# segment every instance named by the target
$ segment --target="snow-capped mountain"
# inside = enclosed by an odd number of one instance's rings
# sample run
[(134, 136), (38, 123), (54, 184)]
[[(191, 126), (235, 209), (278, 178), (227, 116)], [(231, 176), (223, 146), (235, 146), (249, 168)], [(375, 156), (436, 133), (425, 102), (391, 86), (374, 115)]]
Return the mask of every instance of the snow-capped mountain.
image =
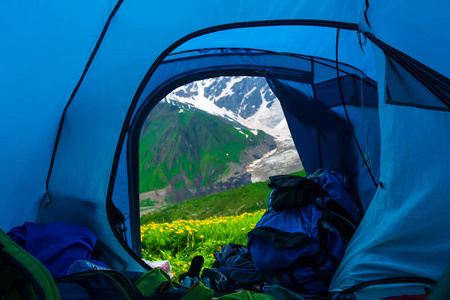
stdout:
[(299, 159), (288, 128), (280, 103), (263, 77), (218, 77), (192, 82), (177, 89), (167, 95), (163, 101), (170, 103), (182, 103), (188, 107), (204, 111), (210, 114), (219, 116), (236, 124), (254, 131), (261, 130), (274, 137), (277, 144), (277, 148), (267, 153), (261, 158), (257, 159), (246, 168), (251, 175), (251, 181), (255, 182), (267, 180), (269, 175), (294, 172), (302, 169), (302, 165)]
[(166, 96), (163, 101), (170, 103), (174, 103), (181, 102), (190, 107), (204, 111), (210, 114), (215, 115), (239, 124), (244, 127), (255, 130), (259, 129), (273, 136), (278, 140), (282, 140), (291, 139), (280, 103), (267, 84), (265, 78), (261, 77), (217, 77), (190, 83), (175, 90)]
[[(267, 84), (264, 78), (250, 77), (218, 77), (190, 83), (175, 90), (166, 96), (150, 113), (141, 131), (140, 168), (140, 201), (144, 202), (151, 198), (152, 206), (140, 211), (142, 215), (167, 205), (167, 201), (172, 203), (223, 191), (256, 182), (266, 181), (270, 176), (295, 172), (303, 169), (302, 165), (291, 137), (280, 103)], [(168, 142), (174, 146), (168, 148)]]

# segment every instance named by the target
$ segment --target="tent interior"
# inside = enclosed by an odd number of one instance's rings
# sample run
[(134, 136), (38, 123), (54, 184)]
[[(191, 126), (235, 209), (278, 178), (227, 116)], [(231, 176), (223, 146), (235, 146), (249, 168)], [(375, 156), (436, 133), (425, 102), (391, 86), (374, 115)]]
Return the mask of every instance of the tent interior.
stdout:
[[(177, 87), (197, 80), (221, 76), (256, 76), (264, 78), (280, 102), (300, 158), (308, 175), (320, 168), (332, 169), (348, 177), (350, 187), (359, 196), (365, 216), (348, 246), (343, 260), (330, 286), (331, 292), (342, 292), (358, 285), (383, 279), (409, 279), (438, 281), (450, 265), (450, 231), (446, 225), (446, 213), (449, 209), (450, 143), (447, 130), (450, 126), (450, 62), (448, 55), (450, 40), (447, 33), (449, 4), (443, 0), (429, 6), (416, 0), (405, 8), (399, 3), (386, 1), (349, 1), (339, 4), (327, 0), (320, 3), (257, 1), (176, 2), (171, 4), (136, 1), (106, 1), (66, 3), (52, 1), (50, 10), (35, 3), (26, 8), (10, 2), (0, 15), (5, 43), (2, 47), (0, 58), (4, 67), (0, 85), (4, 95), (0, 105), (2, 138), (0, 208), (0, 228), (5, 232), (28, 221), (43, 223), (63, 222), (80, 224), (92, 230), (102, 244), (103, 258), (111, 268), (121, 271), (145, 271), (148, 267), (141, 259), (139, 207), (139, 137), (144, 120), (156, 104)], [(121, 224), (114, 216), (115, 206), (127, 217)], [(122, 236), (118, 228), (127, 228), (126, 238)]]

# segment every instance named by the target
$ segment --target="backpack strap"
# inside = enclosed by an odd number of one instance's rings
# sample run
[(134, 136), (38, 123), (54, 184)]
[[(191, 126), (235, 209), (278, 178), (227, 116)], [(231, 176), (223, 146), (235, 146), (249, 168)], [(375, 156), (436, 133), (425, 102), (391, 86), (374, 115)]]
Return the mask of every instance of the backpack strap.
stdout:
[(269, 177), (270, 181), (268, 187), (273, 190), (269, 198), (270, 200), (268, 207), (277, 211), (299, 207), (311, 204), (317, 206), (318, 206), (317, 199), (329, 194), (324, 190), (320, 184), (308, 178), (294, 175), (278, 175)]
[(289, 273), (289, 279), (293, 285), (294, 285), (297, 290), (298, 293), (304, 294), (308, 294), (308, 290), (299, 282), (296, 280), (295, 275), (295, 269), (292, 269)]
[(283, 247), (307, 247), (315, 243), (314, 239), (309, 236), (305, 233), (301, 232), (287, 232), (268, 226), (260, 226), (253, 229), (248, 233), (259, 237), (264, 240), (269, 241), (273, 244), (273, 248), (276, 249)]
[(325, 264), (327, 261), (328, 258), (336, 267), (340, 265), (341, 261), (341, 260), (336, 257), (330, 250), (327, 244), (328, 240), (328, 236), (327, 232), (335, 230), (331, 228), (326, 220), (321, 220), (320, 226), (319, 229), (319, 243), (321, 246), (321, 250), (325, 252), (325, 257), (322, 262), (322, 265), (320, 265), (320, 267)]
[(356, 227), (349, 219), (333, 210), (329, 209), (330, 208), (325, 208), (322, 213), (322, 217), (324, 221), (328, 222), (334, 226), (339, 232), (348, 243), (356, 230)]
[(289, 272), (288, 277), (291, 282), (293, 286), (295, 286), (299, 293), (304, 294), (309, 294), (308, 290), (295, 278), (295, 271), (300, 267), (310, 267), (312, 270), (315, 276), (327, 286), (331, 285), (331, 279), (328, 274), (321, 270), (321, 267), (326, 264), (327, 260), (327, 254), (319, 264), (315, 262), (319, 261), (320, 251), (311, 257), (303, 257), (297, 260)]
[[(60, 300), (61, 298), (54, 280), (50, 273), (41, 262), (27, 252), (18, 245), (6, 234), (0, 228), (0, 288), (1, 292), (0, 297), (6, 296), (8, 300), (8, 293), (13, 293), (9, 295), (21, 293), (23, 299), (34, 299), (36, 294), (42, 300)], [(24, 298), (26, 290), (28, 295)]]

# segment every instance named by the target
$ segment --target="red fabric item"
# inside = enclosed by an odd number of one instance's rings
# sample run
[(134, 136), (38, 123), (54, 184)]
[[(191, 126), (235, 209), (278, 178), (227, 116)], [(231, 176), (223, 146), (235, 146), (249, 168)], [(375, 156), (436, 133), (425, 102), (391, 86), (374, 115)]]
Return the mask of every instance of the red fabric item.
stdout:
[(390, 300), (422, 300), (427, 299), (429, 295), (401, 295), (403, 296), (399, 296), (393, 297), (385, 298), (383, 299)]

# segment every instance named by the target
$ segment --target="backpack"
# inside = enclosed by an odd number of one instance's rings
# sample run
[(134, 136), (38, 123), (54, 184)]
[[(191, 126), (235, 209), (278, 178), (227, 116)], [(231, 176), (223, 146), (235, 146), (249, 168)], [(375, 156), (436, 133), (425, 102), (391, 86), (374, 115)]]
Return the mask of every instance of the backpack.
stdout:
[(0, 229), (0, 299), (36, 299), (36, 295), (41, 300), (46, 300), (61, 299), (55, 283), (49, 271), (36, 259), (19, 246)]
[(93, 300), (98, 299), (138, 300), (144, 298), (132, 281), (120, 272), (112, 270), (92, 270), (84, 272), (75, 273), (56, 279), (56, 283), (62, 299), (66, 300), (89, 299)]
[(269, 187), (273, 189), (269, 198), (268, 209), (254, 228), (248, 235), (248, 248), (254, 263), (259, 270), (270, 274), (268, 283), (280, 285), (298, 293), (307, 294), (320, 294), (327, 293), (329, 285), (344, 254), (347, 245), (361, 219), (361, 211), (356, 203), (347, 192), (345, 178), (337, 173), (329, 170), (320, 170), (307, 178), (293, 175), (282, 175), (270, 177)]

